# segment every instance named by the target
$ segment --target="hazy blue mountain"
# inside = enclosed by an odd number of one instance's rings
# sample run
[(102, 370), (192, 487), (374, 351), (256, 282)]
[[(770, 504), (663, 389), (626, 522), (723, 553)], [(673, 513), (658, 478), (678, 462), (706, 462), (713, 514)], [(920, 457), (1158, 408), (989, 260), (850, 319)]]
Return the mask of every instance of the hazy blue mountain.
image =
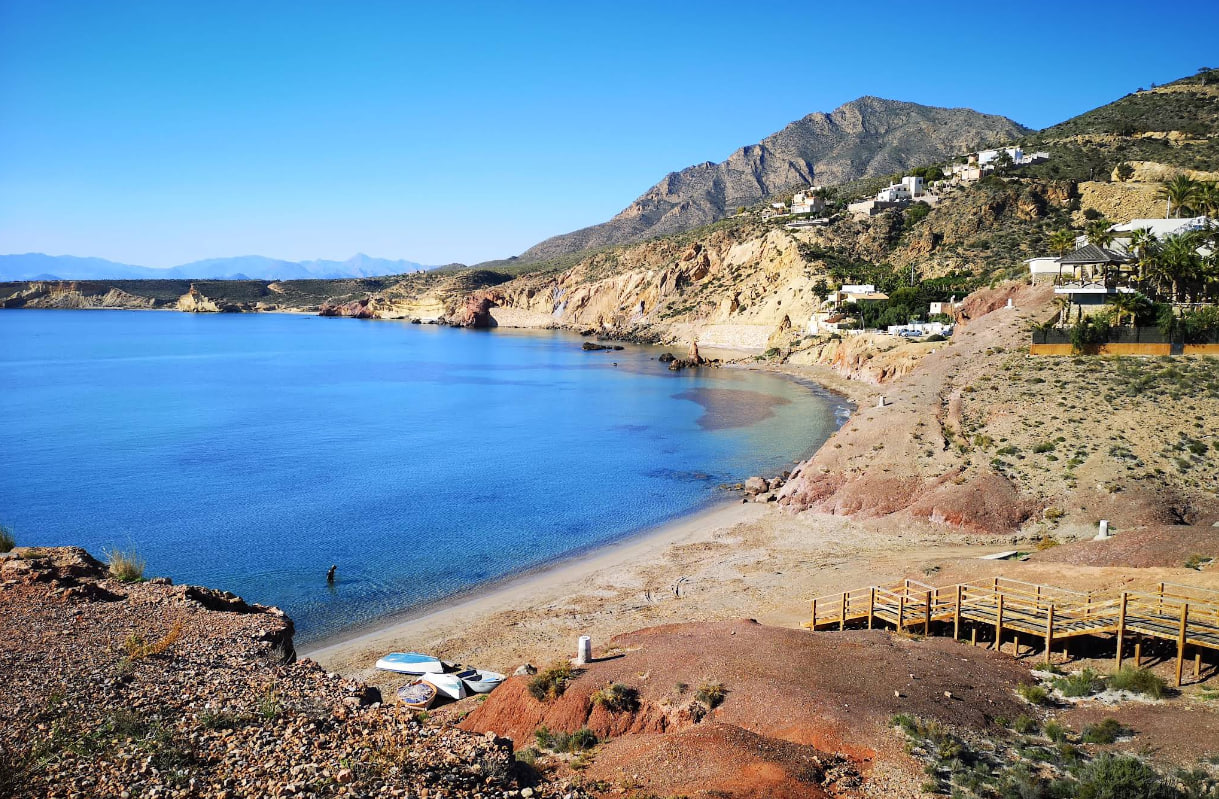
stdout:
[(360, 253), (344, 261), (317, 260), (294, 262), (253, 255), (203, 260), (169, 268), (154, 268), (119, 263), (102, 259), (29, 253), (25, 254), (0, 255), (0, 281), (55, 280), (174, 279), (231, 279), (276, 280), (369, 277), (419, 271), (429, 268), (415, 262), (376, 258)]

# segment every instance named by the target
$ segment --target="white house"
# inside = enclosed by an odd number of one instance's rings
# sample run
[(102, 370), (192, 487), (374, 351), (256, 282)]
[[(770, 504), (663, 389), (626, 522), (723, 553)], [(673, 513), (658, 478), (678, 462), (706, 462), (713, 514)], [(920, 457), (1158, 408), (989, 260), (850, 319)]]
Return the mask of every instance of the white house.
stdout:
[(905, 184), (895, 184), (879, 191), (876, 196), (877, 202), (895, 202), (908, 201), (913, 198), (910, 190)]
[(1191, 218), (1150, 219), (1134, 219), (1126, 223), (1115, 225), (1109, 229), (1116, 234), (1117, 238), (1129, 238), (1129, 234), (1135, 230), (1146, 228), (1158, 239), (1162, 240), (1168, 237), (1182, 234), (1205, 228), (1210, 220), (1205, 215)]
[(977, 155), (977, 162), (979, 166), (984, 166), (992, 162), (998, 158), (1000, 152), (1007, 152), (1013, 164), (1019, 164), (1023, 162), (1023, 152), (1021, 148), (1017, 147), (985, 150), (980, 151)]
[(1024, 263), (1028, 265), (1032, 283), (1038, 283), (1053, 282), (1060, 274), (1059, 258), (1052, 256), (1043, 256), (1025, 260)]
[(906, 176), (902, 178), (901, 184), (906, 188), (912, 197), (921, 197), (925, 192), (925, 181), (923, 177), (915, 176)]
[(825, 206), (825, 201), (823, 197), (819, 195), (811, 193), (806, 193), (802, 191), (795, 194), (792, 200), (791, 209), (791, 214), (818, 213), (824, 210)]

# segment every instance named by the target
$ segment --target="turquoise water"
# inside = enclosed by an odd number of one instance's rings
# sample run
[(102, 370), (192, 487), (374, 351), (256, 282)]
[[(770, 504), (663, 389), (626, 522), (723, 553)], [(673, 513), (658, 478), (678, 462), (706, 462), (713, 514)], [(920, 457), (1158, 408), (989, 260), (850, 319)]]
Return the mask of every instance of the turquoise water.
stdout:
[[(725, 496), (717, 485), (783, 469), (821, 443), (836, 426), (837, 399), (813, 387), (765, 374), (726, 369), (670, 372), (654, 358), (663, 350), (632, 346), (620, 352), (585, 353), (577, 336), (559, 332), (473, 331), (389, 322), (278, 315), (195, 315), (159, 312), (15, 311), (0, 313), (0, 414), (5, 428), (0, 476), (0, 521), (14, 529), (20, 544), (76, 544), (93, 551), (134, 548), (148, 561), (148, 574), (230, 590), (250, 600), (282, 607), (297, 621), (298, 642), (307, 642), (599, 545), (701, 508)], [(338, 566), (336, 585), (327, 587), (324, 573), (332, 563)]]

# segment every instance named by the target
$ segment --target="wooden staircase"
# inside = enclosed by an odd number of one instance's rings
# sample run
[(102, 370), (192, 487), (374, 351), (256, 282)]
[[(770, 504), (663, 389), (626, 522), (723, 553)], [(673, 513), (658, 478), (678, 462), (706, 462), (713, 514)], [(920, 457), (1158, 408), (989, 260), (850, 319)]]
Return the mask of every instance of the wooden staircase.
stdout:
[(979, 625), (993, 628), (996, 649), (1002, 646), (1005, 630), (1019, 635), (1024, 634), (1042, 642), (1048, 660), (1056, 643), (1081, 636), (1116, 636), (1116, 666), (1121, 667), (1127, 641), (1134, 638), (1136, 666), (1141, 661), (1141, 638), (1166, 639), (1177, 643), (1176, 680), (1181, 685), (1186, 648), (1195, 649), (1194, 677), (1200, 677), (1202, 650), (1219, 651), (1219, 591), (1163, 582), (1152, 592), (1123, 592), (1118, 596), (1106, 597), (1004, 578), (995, 578), (988, 582), (936, 587), (910, 579), (891, 587), (872, 586), (813, 599), (810, 621), (801, 625), (814, 631), (866, 624), (868, 630), (881, 623), (897, 630), (933, 634), (935, 623), (952, 624), (953, 639), (960, 639), (963, 624), (972, 628), (971, 637), (975, 644)]

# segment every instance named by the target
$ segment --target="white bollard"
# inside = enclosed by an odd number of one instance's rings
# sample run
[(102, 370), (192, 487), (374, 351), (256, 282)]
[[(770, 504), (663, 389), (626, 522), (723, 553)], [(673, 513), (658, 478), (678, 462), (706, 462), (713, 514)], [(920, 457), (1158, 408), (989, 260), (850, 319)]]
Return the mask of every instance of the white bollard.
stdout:
[(580, 636), (578, 642), (577, 664), (586, 664), (592, 661), (591, 650), (591, 636)]
[(881, 408), (885, 407), (886, 402), (884, 396), (879, 396), (877, 408)]
[(1014, 308), (1013, 300), (1009, 297), (1007, 300), (1006, 309), (1010, 309)]
[(1101, 520), (1099, 523), (1099, 531), (1093, 540), (1100, 541), (1109, 539), (1110, 537), (1108, 530), (1109, 528), (1109, 524), (1107, 520)]

